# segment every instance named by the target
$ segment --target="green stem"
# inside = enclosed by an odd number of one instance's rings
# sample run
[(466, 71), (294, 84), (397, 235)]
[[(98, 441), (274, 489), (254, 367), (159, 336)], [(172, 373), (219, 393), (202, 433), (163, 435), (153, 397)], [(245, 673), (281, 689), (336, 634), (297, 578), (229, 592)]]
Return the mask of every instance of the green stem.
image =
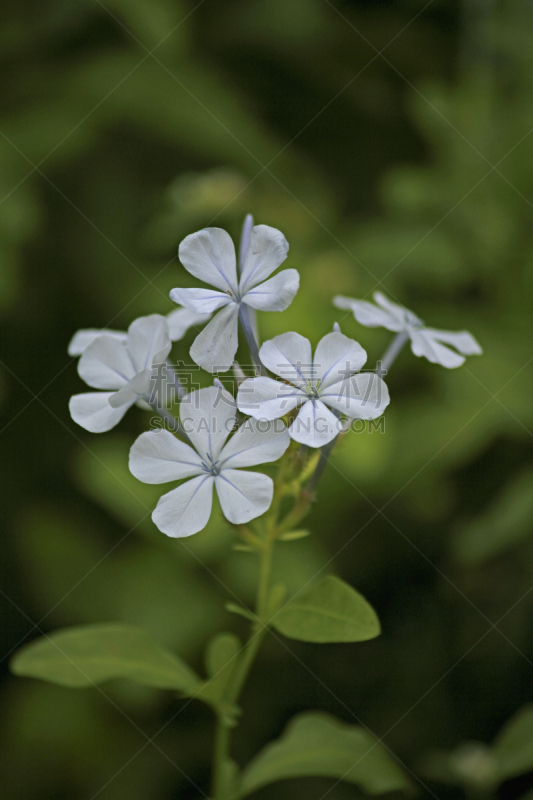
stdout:
[[(268, 610), (268, 600), (273, 546), (277, 531), (274, 524), (269, 531), (260, 553), (260, 565), (256, 607), (257, 620), (254, 624), (237, 664), (226, 698), (230, 705), (236, 705), (256, 656), (260, 648), (267, 631), (266, 617)], [(221, 713), (217, 719), (215, 739), (213, 773), (213, 800), (229, 800), (225, 766), (228, 760), (231, 741), (231, 728), (226, 718)]]
[(239, 313), (238, 317), (249, 348), (251, 357), (256, 371), (258, 375), (264, 375), (265, 373), (259, 354), (259, 348), (255, 336), (247, 311), (245, 304), (241, 303), (239, 309)]
[(214, 754), (213, 758), (214, 766), (212, 789), (211, 793), (214, 799), (224, 798), (226, 794), (226, 772), (224, 768), (228, 756), (230, 733), (230, 727), (224, 723), (219, 715), (217, 722), (215, 737)]
[[(270, 607), (270, 585), (274, 545), (277, 538), (298, 518), (307, 511), (310, 505), (310, 499), (300, 491), (301, 487), (298, 482), (303, 481), (314, 467), (313, 459), (298, 465), (302, 474), (295, 480), (293, 476), (294, 468), (292, 459), (287, 453), (287, 457), (281, 460), (274, 484), (274, 494), (272, 503), (260, 526), (261, 535), (253, 532), (245, 525), (237, 526), (241, 537), (257, 551), (260, 557), (256, 602), (255, 618), (247, 641), (238, 658), (225, 695), (226, 703), (231, 707), (236, 706), (256, 657), (268, 630)], [(222, 712), (218, 717), (215, 737), (212, 794), (213, 800), (231, 800), (231, 787), (227, 785), (231, 740), (231, 721)], [(296, 488), (299, 494), (294, 507), (285, 518), (279, 520), (281, 500), (286, 496), (288, 487), (291, 495)]]
[[(393, 339), (383, 356), (381, 360), (377, 362), (376, 370), (376, 374), (381, 377), (386, 374), (409, 339), (408, 333), (404, 331), (400, 331)], [(339, 439), (340, 433), (335, 438), (321, 449), (320, 457), (314, 473), (308, 483), (306, 489), (310, 494), (314, 494), (317, 485), (328, 463), (330, 455)]]
[[(165, 406), (158, 404), (157, 400), (154, 400), (149, 403), (151, 407), (162, 419), (169, 430), (177, 434), (188, 444), (192, 445), (191, 441), (179, 421), (167, 410)], [(150, 398), (146, 398), (148, 402)]]
[(400, 331), (394, 338), (387, 349), (382, 358), (377, 365), (376, 372), (380, 377), (387, 374), (387, 372), (405, 345), (409, 340), (409, 334), (405, 331)]

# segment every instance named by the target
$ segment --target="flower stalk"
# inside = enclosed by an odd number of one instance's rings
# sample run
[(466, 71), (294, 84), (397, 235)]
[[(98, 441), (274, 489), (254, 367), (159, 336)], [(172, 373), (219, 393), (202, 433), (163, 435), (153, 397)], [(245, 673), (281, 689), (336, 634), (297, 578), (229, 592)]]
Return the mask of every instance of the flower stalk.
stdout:
[(393, 363), (405, 345), (409, 340), (409, 334), (405, 331), (400, 331), (393, 339), (384, 354), (381, 360), (377, 362), (376, 373), (381, 377), (386, 374)]
[[(271, 577), (274, 546), (276, 541), (282, 534), (294, 529), (310, 508), (311, 500), (305, 489), (301, 492), (301, 488), (318, 458), (318, 452), (309, 460), (302, 462), (297, 453), (288, 452), (280, 460), (274, 485), (274, 496), (270, 507), (263, 519), (262, 536), (257, 535), (246, 525), (236, 526), (241, 538), (257, 552), (259, 557), (258, 579), (254, 617), (248, 639), (237, 659), (225, 698), (230, 707), (237, 705), (248, 676), (268, 630), (273, 610), (271, 600)], [(213, 800), (227, 800), (231, 797), (230, 788), (227, 784), (232, 722), (222, 713), (217, 716), (215, 739), (212, 787)], [(279, 519), (280, 508), (284, 496), (299, 494), (293, 507), (283, 519)]]
[[(409, 339), (409, 334), (404, 331), (400, 331), (393, 339), (386, 350), (381, 360), (378, 360), (375, 372), (380, 378), (387, 373), (390, 368)], [(327, 465), (331, 453), (340, 437), (340, 432), (335, 438), (323, 447), (320, 451), (320, 456), (314, 472), (306, 487), (306, 490), (314, 500), (314, 495), (318, 483)]]
[[(255, 610), (255, 619), (252, 625), (248, 639), (237, 659), (225, 700), (231, 706), (237, 705), (248, 676), (268, 629), (270, 582), (274, 542), (281, 531), (277, 524), (277, 516), (282, 485), (278, 482), (276, 486), (275, 497), (267, 515), (265, 536), (261, 540), (245, 526), (238, 526), (239, 534), (257, 549), (259, 556), (259, 571)], [(213, 762), (212, 794), (214, 800), (230, 800), (230, 788), (228, 784), (228, 768), (230, 753), (232, 723), (221, 712), (217, 717)], [(282, 473), (285, 459), (282, 459), (277, 474)]]
[(164, 422), (166, 428), (180, 436), (187, 444), (191, 444), (190, 440), (181, 423), (162, 405), (158, 402), (156, 398), (152, 397), (147, 399), (147, 401), (151, 407), (161, 418)]
[(241, 303), (239, 310), (239, 321), (250, 351), (250, 353), (257, 375), (265, 375), (259, 354), (259, 348), (248, 314), (246, 306)]

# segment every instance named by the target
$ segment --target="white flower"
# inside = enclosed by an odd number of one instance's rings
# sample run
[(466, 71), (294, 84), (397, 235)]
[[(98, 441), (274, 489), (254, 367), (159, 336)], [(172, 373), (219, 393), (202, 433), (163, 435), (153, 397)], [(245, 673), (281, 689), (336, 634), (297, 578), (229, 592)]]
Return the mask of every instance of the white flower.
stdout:
[(71, 397), (69, 407), (72, 419), (90, 432), (105, 432), (114, 427), (134, 403), (143, 404), (143, 399), (150, 395), (155, 384), (152, 378), (153, 366), (163, 363), (171, 348), (167, 322), (164, 317), (156, 314), (134, 320), (124, 338), (106, 334), (97, 336), (83, 352), (78, 365), (79, 376), (90, 386), (103, 391), (80, 394)]
[(238, 391), (237, 402), (239, 410), (259, 420), (274, 420), (301, 406), (300, 412), (289, 428), (290, 437), (310, 447), (321, 447), (334, 439), (341, 429), (339, 418), (343, 414), (352, 419), (374, 419), (381, 415), (389, 402), (389, 394), (385, 384), (374, 372), (355, 375), (366, 362), (367, 356), (361, 345), (338, 332), (329, 333), (319, 342), (313, 359), (309, 340), (292, 331), (264, 343), (260, 351), (261, 362), (286, 382), (281, 382), (267, 377), (250, 378), (243, 382)]
[(209, 387), (188, 394), (182, 401), (180, 407), (181, 422), (195, 449), (165, 430), (150, 431), (142, 434), (131, 447), (129, 464), (132, 474), (143, 482), (155, 484), (191, 478), (161, 497), (151, 517), (159, 530), (171, 537), (183, 537), (191, 535), (204, 528), (211, 514), (213, 487), (216, 489), (223, 513), (230, 522), (237, 524), (245, 523), (264, 513), (270, 506), (273, 494), (273, 480), (263, 473), (241, 471), (241, 468), (278, 460), (291, 442), (285, 426), (247, 420), (226, 443), (229, 434), (235, 425), (236, 415), (235, 402), (229, 393), (219, 387)]
[[(180, 308), (172, 311), (166, 315), (170, 340), (173, 342), (181, 340), (189, 328), (193, 326), (202, 325), (210, 319), (211, 314), (198, 314), (187, 308)], [(104, 335), (112, 337), (124, 343), (127, 341), (128, 334), (127, 332), (104, 329), (81, 329), (75, 333), (68, 345), (68, 354), (73, 357), (81, 355), (94, 340), (100, 336)]]
[(269, 311), (284, 311), (292, 301), (299, 287), (299, 273), (293, 269), (284, 270), (269, 280), (265, 280), (285, 260), (288, 250), (288, 242), (280, 231), (265, 225), (253, 227), (241, 270), (240, 280), (238, 281), (235, 249), (228, 232), (218, 228), (207, 228), (190, 235), (181, 242), (179, 252), (180, 261), (192, 275), (218, 289), (174, 289), (169, 293), (172, 300), (198, 313), (211, 313), (216, 310), (221, 309), (196, 339), (190, 350), (191, 358), (200, 366), (208, 371), (227, 371), (233, 363), (238, 345), (238, 316), (242, 304), (256, 310)]
[[(393, 332), (405, 332), (410, 338), (412, 352), (417, 356), (423, 356), (433, 363), (438, 363), (447, 368), (459, 367), (464, 363), (466, 355), (478, 355), (482, 353), (482, 349), (472, 335), (466, 331), (456, 332), (444, 331), (426, 327), (422, 321), (412, 312), (390, 301), (381, 292), (375, 292), (373, 296), (377, 305), (364, 301), (341, 296), (335, 297), (333, 302), (336, 307), (351, 310), (359, 323), (368, 327), (384, 327)], [(455, 348), (456, 352), (445, 345)]]

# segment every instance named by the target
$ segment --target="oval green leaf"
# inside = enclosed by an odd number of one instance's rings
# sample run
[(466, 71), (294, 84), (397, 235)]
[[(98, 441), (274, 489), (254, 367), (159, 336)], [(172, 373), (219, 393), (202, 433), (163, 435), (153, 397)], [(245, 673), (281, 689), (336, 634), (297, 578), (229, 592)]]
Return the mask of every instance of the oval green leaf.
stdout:
[(239, 654), (242, 648), (240, 640), (233, 633), (222, 633), (215, 636), (208, 644), (206, 650), (206, 667), (208, 678), (203, 684), (198, 695), (201, 699), (216, 706), (224, 703), (225, 692), (234, 670), (237, 666)]
[(109, 624), (80, 626), (59, 631), (26, 645), (15, 655), (10, 664), (11, 669), (16, 675), (38, 678), (65, 686), (78, 688), (96, 685), (113, 678), (126, 678), (148, 686), (181, 691), (186, 694), (192, 694), (200, 683), (199, 679), (187, 665), (171, 653), (162, 648), (144, 631), (133, 626), (111, 623)]
[(515, 714), (502, 728), (494, 741), (492, 751), (496, 761), (496, 768), (499, 779), (503, 780), (523, 774), (533, 769), (533, 704), (528, 704)]
[(527, 469), (509, 484), (489, 507), (486, 512), (477, 516), (475, 521), (462, 527), (456, 532), (453, 544), (456, 556), (465, 564), (476, 564), (495, 557), (508, 548), (518, 544), (531, 536), (531, 517), (533, 513), (533, 494), (530, 489), (533, 484), (533, 469)]
[(361, 594), (339, 578), (332, 576), (328, 576), (307, 593), (297, 596), (273, 617), (272, 624), (278, 631), (289, 638), (316, 643), (341, 642), (357, 642), (372, 639), (380, 634), (380, 626), (378, 618), (374, 610)]
[(280, 739), (268, 744), (244, 771), (239, 796), (244, 796), (266, 785), (280, 780), (310, 776), (335, 778), (356, 784), (368, 793), (373, 794), (412, 788), (409, 780), (397, 763), (372, 735), (359, 726), (346, 724), (325, 713), (309, 712), (300, 715), (291, 721)]
[(233, 633), (222, 633), (215, 636), (207, 645), (205, 659), (208, 678), (197, 690), (195, 697), (212, 706), (217, 712), (225, 717), (227, 725), (235, 725), (239, 710), (236, 706), (227, 702), (226, 697), (226, 690), (238, 662), (242, 646), (240, 640)]
[(208, 644), (206, 650), (206, 668), (208, 675), (212, 678), (224, 671), (231, 670), (235, 665), (237, 657), (242, 648), (240, 640), (232, 633), (219, 633)]

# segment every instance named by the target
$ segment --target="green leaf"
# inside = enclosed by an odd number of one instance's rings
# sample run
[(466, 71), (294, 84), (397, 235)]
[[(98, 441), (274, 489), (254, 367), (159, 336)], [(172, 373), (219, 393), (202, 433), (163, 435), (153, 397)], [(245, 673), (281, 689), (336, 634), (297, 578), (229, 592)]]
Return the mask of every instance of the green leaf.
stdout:
[(458, 558), (465, 564), (475, 564), (496, 556), (502, 551), (531, 537), (531, 519), (533, 512), (533, 495), (531, 488), (533, 481), (533, 470), (527, 469), (510, 483), (490, 506), (486, 512), (478, 516), (474, 521), (459, 529), (454, 537), (454, 549)]
[(465, 741), (452, 751), (438, 750), (432, 750), (424, 758), (420, 766), (424, 775), (435, 781), (464, 787), (468, 794), (490, 795), (499, 783), (496, 767), (496, 760), (491, 748), (482, 742), (474, 741)]
[(281, 738), (267, 745), (245, 770), (243, 775), (240, 796), (244, 796), (266, 785), (280, 780), (308, 776), (319, 776), (340, 779), (356, 784), (369, 794), (375, 794), (411, 788), (410, 782), (396, 762), (371, 734), (359, 726), (346, 724), (325, 713), (309, 712), (299, 715), (290, 722)]
[(227, 724), (234, 725), (240, 710), (226, 701), (226, 691), (229, 681), (238, 662), (238, 656), (242, 648), (240, 640), (233, 633), (221, 633), (216, 636), (208, 643), (206, 651), (206, 667), (208, 678), (197, 690), (196, 697), (210, 705), (220, 714), (226, 717)]
[(337, 577), (328, 576), (307, 593), (297, 596), (274, 617), (272, 624), (281, 633), (290, 638), (315, 643), (364, 641), (378, 636), (380, 632), (380, 625), (376, 614), (367, 601), (353, 588)]
[(69, 687), (85, 687), (101, 683), (113, 678), (126, 678), (148, 686), (176, 690), (189, 694), (194, 693), (200, 680), (189, 667), (170, 652), (163, 649), (144, 631), (133, 626), (112, 623), (108, 624), (81, 626), (62, 630), (31, 643), (20, 650), (11, 661), (10, 665), (13, 672), (18, 675), (38, 678)]
[(493, 744), (493, 754), (496, 758), (498, 777), (502, 780), (523, 774), (533, 769), (533, 703), (524, 707), (507, 722), (500, 731)]
[(300, 530), (295, 530), (284, 533), (279, 537), (279, 541), (293, 541), (305, 538), (310, 535), (310, 531), (306, 529), (298, 529)]
[(252, 612), (243, 607), (231, 602), (227, 602), (225, 605), (226, 610), (244, 617), (249, 620), (253, 622), (257, 622), (257, 616)]
[(206, 666), (207, 672), (210, 677), (218, 676), (222, 672), (226, 672), (234, 667), (236, 662), (236, 658), (242, 647), (241, 643), (237, 636), (231, 633), (221, 633), (214, 637), (208, 644), (206, 652)]
[(286, 587), (280, 584), (276, 584), (271, 589), (268, 600), (267, 613), (268, 617), (275, 615), (278, 610), (281, 606), (286, 595), (287, 591)]

